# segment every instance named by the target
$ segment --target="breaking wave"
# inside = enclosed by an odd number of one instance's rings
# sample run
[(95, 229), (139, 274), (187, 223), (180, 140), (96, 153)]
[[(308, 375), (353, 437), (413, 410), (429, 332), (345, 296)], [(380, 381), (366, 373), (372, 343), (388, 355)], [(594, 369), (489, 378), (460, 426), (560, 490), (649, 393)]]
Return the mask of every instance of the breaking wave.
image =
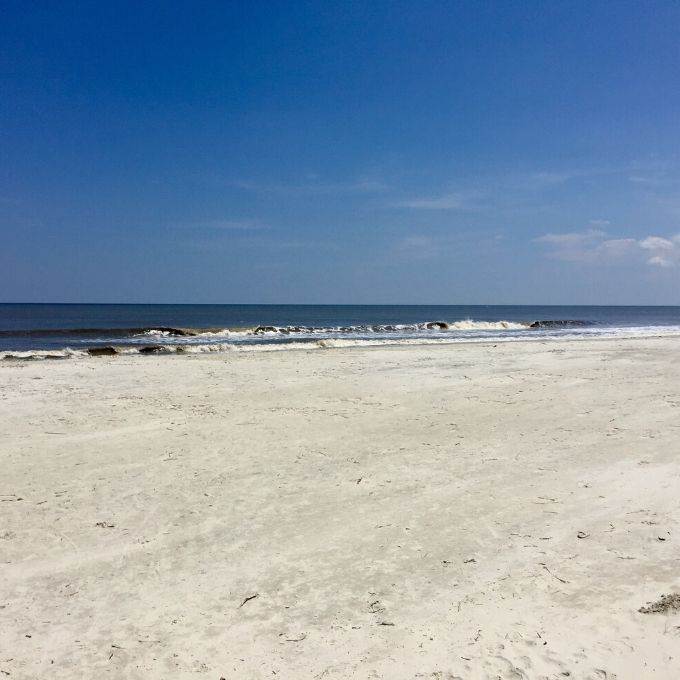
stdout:
[(200, 342), (190, 336), (181, 342), (160, 342), (165, 336), (156, 336), (158, 344), (98, 344), (87, 347), (46, 350), (0, 351), (0, 361), (43, 361), (48, 360), (109, 358), (146, 355), (196, 355), (213, 353), (278, 352), (292, 350), (327, 350), (347, 348), (385, 347), (474, 343), (510, 343), (530, 340), (574, 340), (590, 338), (606, 339), (680, 336), (680, 326), (650, 326), (607, 328), (581, 328), (574, 326), (566, 330), (561, 326), (554, 326), (540, 333), (526, 333), (528, 326), (514, 324), (512, 328), (498, 326), (501, 322), (488, 322), (494, 326), (479, 327), (479, 322), (475, 322), (475, 330), (486, 331), (471, 335), (464, 332), (427, 335), (386, 335), (375, 337), (347, 336), (286, 338), (276, 341), (264, 341), (255, 337), (249, 341)]
[(477, 321), (468, 319), (457, 321), (432, 321), (410, 324), (371, 324), (340, 326), (312, 326), (290, 325), (284, 326), (264, 325), (243, 329), (202, 330), (196, 329), (195, 336), (263, 336), (316, 335), (376, 334), (433, 331), (452, 331), (524, 330), (532, 327), (530, 322), (492, 321)]
[(139, 335), (193, 336), (197, 333), (192, 329), (178, 328), (158, 326), (156, 327), (142, 327), (66, 328), (30, 329), (0, 330), (0, 337), (44, 337), (48, 338), (63, 337), (99, 337), (103, 336), (128, 337)]
[(585, 327), (593, 325), (591, 322), (580, 320), (537, 320), (529, 324), (529, 328), (572, 328)]
[(73, 358), (79, 356), (86, 356), (86, 352), (79, 350), (74, 350), (70, 348), (66, 348), (59, 350), (39, 350), (11, 351), (0, 353), (0, 358), (7, 361), (32, 361), (55, 360), (60, 360)]
[(468, 319), (453, 321), (437, 320), (405, 324), (365, 324), (341, 326), (263, 325), (241, 328), (189, 328), (158, 326), (134, 327), (70, 328), (0, 330), (0, 337), (33, 338), (67, 338), (80, 339), (103, 338), (142, 338), (146, 337), (167, 338), (192, 337), (240, 336), (344, 334), (417, 332), (428, 331), (477, 331), (500, 330), (520, 330), (534, 328), (561, 327), (571, 327), (587, 325), (585, 321), (560, 320), (554, 321), (531, 321), (521, 322), (501, 320), (497, 321), (484, 321)]

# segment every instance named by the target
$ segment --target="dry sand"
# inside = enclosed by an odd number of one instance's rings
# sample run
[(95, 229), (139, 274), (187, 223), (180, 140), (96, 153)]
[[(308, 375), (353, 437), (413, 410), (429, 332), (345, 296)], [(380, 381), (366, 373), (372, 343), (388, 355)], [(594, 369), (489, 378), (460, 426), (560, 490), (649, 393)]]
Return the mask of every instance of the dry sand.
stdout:
[(0, 678), (294, 678), (562, 678), (680, 678), (680, 617), (675, 596), (645, 614), (637, 609), (680, 587), (680, 339), (519, 343), (112, 358), (2, 363), (0, 378)]

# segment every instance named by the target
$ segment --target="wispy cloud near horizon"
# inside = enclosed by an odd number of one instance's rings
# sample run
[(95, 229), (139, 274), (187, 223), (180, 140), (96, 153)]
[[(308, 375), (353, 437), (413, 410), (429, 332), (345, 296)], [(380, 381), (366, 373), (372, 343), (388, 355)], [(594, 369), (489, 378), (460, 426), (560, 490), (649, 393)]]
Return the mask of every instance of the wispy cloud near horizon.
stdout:
[(243, 232), (268, 230), (267, 229), (271, 228), (255, 219), (213, 219), (209, 220), (182, 223), (173, 226), (182, 229), (210, 230), (223, 231), (245, 231)]
[(480, 197), (479, 192), (461, 192), (442, 193), (442, 195), (425, 197), (418, 197), (400, 200), (390, 203), (391, 207), (418, 210), (471, 210), (475, 209), (475, 200)]
[(639, 239), (633, 238), (609, 238), (607, 233), (601, 230), (591, 229), (578, 232), (548, 233), (533, 239), (534, 243), (548, 245), (546, 256), (563, 261), (596, 264), (610, 264), (618, 262), (634, 262), (642, 259), (648, 266), (667, 268), (680, 265), (680, 233), (669, 238), (653, 235)]
[(389, 185), (381, 180), (367, 177), (354, 180), (336, 182), (323, 180), (316, 175), (312, 175), (299, 182), (290, 183), (247, 180), (228, 180), (225, 184), (234, 188), (256, 193), (290, 196), (349, 195), (355, 194), (360, 195), (366, 195), (382, 193), (389, 190)]

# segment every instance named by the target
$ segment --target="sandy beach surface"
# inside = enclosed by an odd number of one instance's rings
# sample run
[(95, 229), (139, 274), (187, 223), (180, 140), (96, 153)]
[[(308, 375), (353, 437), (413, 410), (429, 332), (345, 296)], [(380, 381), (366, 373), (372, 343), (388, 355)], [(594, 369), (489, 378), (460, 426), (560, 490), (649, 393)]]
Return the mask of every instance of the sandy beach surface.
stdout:
[(0, 678), (293, 678), (432, 678), (549, 678), (628, 679), (680, 677), (680, 612), (673, 597), (644, 614), (638, 609), (680, 590), (680, 338), (479, 344), (76, 359), (62, 361), (2, 362), (0, 372)]

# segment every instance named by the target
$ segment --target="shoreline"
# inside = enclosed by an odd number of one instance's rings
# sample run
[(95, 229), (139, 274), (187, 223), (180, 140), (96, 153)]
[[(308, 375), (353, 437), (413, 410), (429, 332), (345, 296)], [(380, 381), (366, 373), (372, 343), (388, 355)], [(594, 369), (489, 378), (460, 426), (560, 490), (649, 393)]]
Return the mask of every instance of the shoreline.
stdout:
[(33, 360), (97, 359), (141, 356), (195, 356), (328, 350), (375, 350), (397, 348), (472, 346), (538, 344), (551, 343), (641, 341), (680, 338), (680, 330), (666, 333), (605, 335), (521, 338), (509, 337), (471, 339), (406, 339), (390, 341), (379, 339), (356, 340), (341, 338), (263, 343), (248, 343), (156, 344), (99, 345), (77, 348), (6, 350), (0, 351), (0, 362), (29, 361)]
[(602, 338), (340, 348), (335, 352), (299, 351), (195, 354), (192, 362), (114, 357), (80, 361), (2, 362), (0, 373), (0, 460), (4, 471), (0, 499), (0, 669), (15, 678), (112, 676), (131, 679), (175, 677), (314, 678), (559, 677), (675, 680), (680, 657), (680, 613), (661, 596), (679, 593), (678, 564), (680, 451), (680, 339), (668, 337)]

